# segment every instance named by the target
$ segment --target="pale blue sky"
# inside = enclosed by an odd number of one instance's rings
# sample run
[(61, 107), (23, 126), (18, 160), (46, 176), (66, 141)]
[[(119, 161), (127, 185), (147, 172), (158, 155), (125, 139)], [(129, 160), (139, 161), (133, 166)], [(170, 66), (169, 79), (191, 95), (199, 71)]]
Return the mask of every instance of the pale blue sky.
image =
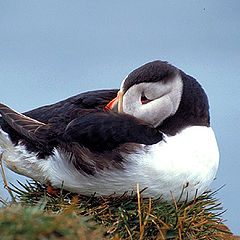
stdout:
[[(223, 203), (223, 207), (228, 209), (224, 216), (228, 220), (227, 224), (233, 232), (240, 234), (239, 222), (240, 210), (239, 204), (240, 192), (239, 186), (240, 180), (239, 172), (240, 168), (239, 158), (240, 152), (239, 142), (240, 94), (240, 1), (227, 0), (223, 1), (216, 0), (194, 1), (187, 0), (149, 1), (134, 0), (130, 1), (117, 1), (113, 0), (103, 1), (79, 1), (67, 0), (35, 1), (0, 0), (0, 79), (1, 89), (0, 100), (19, 111), (23, 112), (39, 106), (55, 102), (84, 91), (97, 89), (118, 88), (122, 80), (130, 71), (147, 62), (158, 59), (166, 60), (196, 78), (203, 86), (209, 97), (211, 109), (211, 120), (218, 142), (221, 156), (219, 169), (216, 180), (211, 186), (215, 188), (227, 184), (217, 195)], [(20, 177), (7, 171), (8, 179), (12, 182)], [(7, 193), (0, 186), (0, 195), (6, 197)]]

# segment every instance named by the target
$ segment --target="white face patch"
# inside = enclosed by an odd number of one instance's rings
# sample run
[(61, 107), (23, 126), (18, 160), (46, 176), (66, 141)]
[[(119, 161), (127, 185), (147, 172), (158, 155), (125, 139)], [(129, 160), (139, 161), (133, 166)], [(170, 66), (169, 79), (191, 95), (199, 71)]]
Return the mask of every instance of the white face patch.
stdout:
[[(183, 83), (180, 75), (178, 75), (170, 81), (169, 79), (166, 83), (162, 82), (149, 82), (137, 84), (129, 88), (126, 92), (123, 97), (123, 112), (131, 115), (153, 125), (155, 127), (162, 123), (163, 120), (170, 116), (175, 114), (177, 110), (181, 100), (183, 85)], [(144, 94), (148, 99), (152, 100), (145, 104), (142, 104), (141, 97)]]

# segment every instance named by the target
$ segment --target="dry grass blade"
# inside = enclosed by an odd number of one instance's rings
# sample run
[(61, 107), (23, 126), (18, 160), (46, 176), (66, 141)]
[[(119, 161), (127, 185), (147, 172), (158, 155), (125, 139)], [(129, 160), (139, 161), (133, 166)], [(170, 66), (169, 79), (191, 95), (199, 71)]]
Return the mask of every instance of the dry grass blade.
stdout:
[(8, 202), (1, 197), (0, 198), (0, 202), (7, 206), (8, 204)]
[(3, 162), (3, 153), (0, 153), (0, 162), (2, 175), (4, 184), (4, 188), (7, 189), (8, 192), (11, 197), (12, 202), (16, 202), (15, 198), (11, 190), (8, 185), (4, 169)]
[(141, 199), (140, 194), (139, 185), (137, 182), (137, 191), (138, 207), (138, 213), (139, 219), (140, 235), (139, 240), (141, 240), (143, 235), (144, 228), (142, 226), (142, 220), (141, 205)]

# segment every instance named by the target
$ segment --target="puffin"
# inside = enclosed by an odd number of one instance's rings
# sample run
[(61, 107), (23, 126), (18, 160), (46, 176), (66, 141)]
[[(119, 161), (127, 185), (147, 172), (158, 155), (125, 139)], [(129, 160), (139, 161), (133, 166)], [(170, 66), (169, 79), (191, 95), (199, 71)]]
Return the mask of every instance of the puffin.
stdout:
[(190, 201), (201, 195), (209, 186), (216, 176), (219, 162), (219, 151), (215, 136), (210, 124), (209, 105), (207, 95), (197, 80), (165, 61), (156, 60), (145, 64), (134, 70), (123, 80), (119, 89), (100, 90), (85, 92), (56, 103), (34, 109), (24, 113), (20, 113), (0, 102), (0, 144), (3, 160), (6, 166), (13, 171), (55, 188), (62, 188), (68, 191), (88, 196), (105, 196), (113, 194), (117, 195), (136, 193), (137, 184), (143, 190), (144, 197), (159, 198), (168, 201), (172, 201), (174, 197), (177, 201)]

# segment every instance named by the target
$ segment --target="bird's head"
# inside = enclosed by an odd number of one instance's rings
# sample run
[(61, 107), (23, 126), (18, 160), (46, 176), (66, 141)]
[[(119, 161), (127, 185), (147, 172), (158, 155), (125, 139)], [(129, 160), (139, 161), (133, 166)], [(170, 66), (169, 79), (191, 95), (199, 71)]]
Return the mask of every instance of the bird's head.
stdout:
[(123, 80), (118, 96), (107, 105), (107, 108), (120, 112), (131, 115), (148, 123), (156, 127), (158, 127), (162, 125), (166, 119), (171, 119), (179, 111), (181, 116), (177, 116), (178, 118), (190, 116), (194, 116), (199, 119), (200, 118), (204, 118), (197, 113), (198, 108), (206, 120), (208, 113), (208, 101), (204, 91), (195, 79), (185, 74), (175, 67), (163, 61), (155, 61), (146, 64), (134, 70)]

